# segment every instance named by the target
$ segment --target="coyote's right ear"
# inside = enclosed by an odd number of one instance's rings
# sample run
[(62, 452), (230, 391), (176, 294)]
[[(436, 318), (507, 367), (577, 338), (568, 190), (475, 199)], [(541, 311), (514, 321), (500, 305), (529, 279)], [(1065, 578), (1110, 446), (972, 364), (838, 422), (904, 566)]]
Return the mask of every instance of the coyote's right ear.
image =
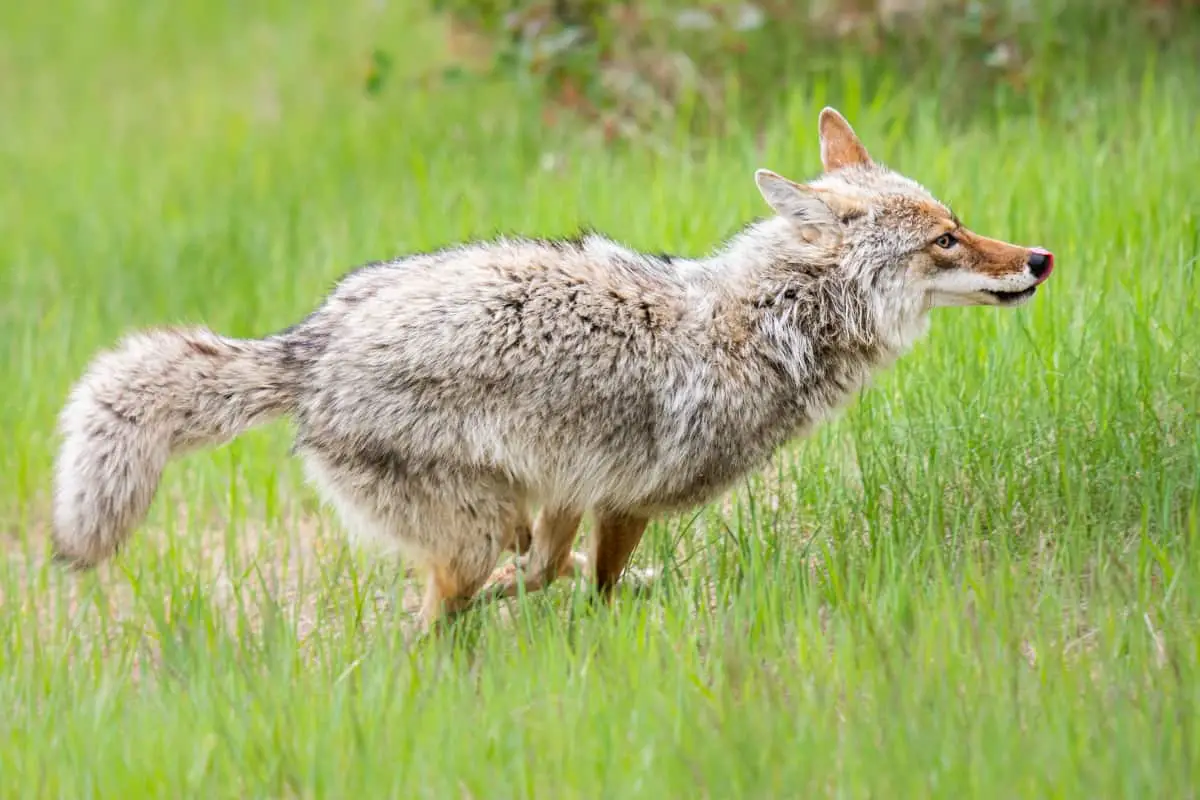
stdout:
[(825, 171), (830, 172), (848, 166), (865, 166), (871, 164), (871, 159), (866, 149), (846, 119), (832, 107), (825, 107), (819, 115), (820, 152)]
[(863, 210), (852, 200), (830, 192), (796, 183), (769, 170), (760, 169), (755, 172), (756, 183), (765, 200), (777, 214), (803, 226), (815, 226), (832, 225), (859, 215)]

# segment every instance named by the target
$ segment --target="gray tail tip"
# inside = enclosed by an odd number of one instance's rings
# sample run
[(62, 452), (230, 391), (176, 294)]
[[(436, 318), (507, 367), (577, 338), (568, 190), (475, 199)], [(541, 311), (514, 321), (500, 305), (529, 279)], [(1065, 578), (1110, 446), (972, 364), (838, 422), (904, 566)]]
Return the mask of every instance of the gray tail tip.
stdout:
[(81, 573), (92, 570), (98, 563), (98, 559), (91, 558), (72, 552), (63, 546), (58, 537), (53, 536), (51, 546), (51, 562), (57, 567), (66, 569), (72, 572)]
[(78, 557), (67, 553), (56, 547), (52, 551), (51, 559), (52, 563), (56, 566), (67, 570), (71, 572), (80, 573), (91, 571), (95, 566), (94, 562), (88, 559)]

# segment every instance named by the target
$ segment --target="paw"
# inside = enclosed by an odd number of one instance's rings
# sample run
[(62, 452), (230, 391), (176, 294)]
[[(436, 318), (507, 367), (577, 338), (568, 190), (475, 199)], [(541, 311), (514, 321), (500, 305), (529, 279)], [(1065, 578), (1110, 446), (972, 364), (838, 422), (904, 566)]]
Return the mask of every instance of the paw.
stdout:
[(498, 586), (503, 587), (510, 587), (516, 583), (518, 572), (523, 569), (522, 559), (516, 559), (511, 562), (504, 565), (494, 570), (484, 584), (481, 590), (486, 591)]

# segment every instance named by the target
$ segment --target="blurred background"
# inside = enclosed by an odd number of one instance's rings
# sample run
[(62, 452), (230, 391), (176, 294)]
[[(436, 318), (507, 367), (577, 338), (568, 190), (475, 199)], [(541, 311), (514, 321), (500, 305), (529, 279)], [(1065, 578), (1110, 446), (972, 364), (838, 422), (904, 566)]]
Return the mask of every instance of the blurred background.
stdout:
[[(851, 103), (892, 95), (895, 102), (931, 100), (947, 117), (1047, 111), (1059, 103), (1078, 104), (1080, 86), (1109, 87), (1115, 82), (1137, 79), (1149, 61), (1188, 72), (1198, 70), (1195, 0), (1003, 0), (832, 0), (737, 2), (558, 0), (551, 2), (489, 2), (485, 0), (435, 0), (431, 5), (445, 17), (450, 54), (456, 63), (444, 76), (478, 74), (478, 68), (536, 86), (545, 96), (551, 121), (556, 110), (569, 110), (594, 121), (609, 138), (631, 138), (665, 124), (716, 133), (731, 125), (760, 123), (778, 109), (779, 98), (791, 90), (824, 90)], [(392, 59), (385, 47), (378, 54), (373, 76), (382, 77)], [(369, 88), (377, 91), (383, 83), (369, 79)]]

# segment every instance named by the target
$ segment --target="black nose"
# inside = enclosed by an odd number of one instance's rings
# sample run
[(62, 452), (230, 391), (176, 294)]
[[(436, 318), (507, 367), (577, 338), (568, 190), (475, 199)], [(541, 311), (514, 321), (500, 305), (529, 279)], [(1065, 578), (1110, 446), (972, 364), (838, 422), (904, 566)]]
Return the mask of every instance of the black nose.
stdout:
[(1050, 273), (1053, 267), (1053, 255), (1047, 251), (1036, 249), (1030, 253), (1027, 263), (1031, 271), (1035, 278), (1041, 279)]

